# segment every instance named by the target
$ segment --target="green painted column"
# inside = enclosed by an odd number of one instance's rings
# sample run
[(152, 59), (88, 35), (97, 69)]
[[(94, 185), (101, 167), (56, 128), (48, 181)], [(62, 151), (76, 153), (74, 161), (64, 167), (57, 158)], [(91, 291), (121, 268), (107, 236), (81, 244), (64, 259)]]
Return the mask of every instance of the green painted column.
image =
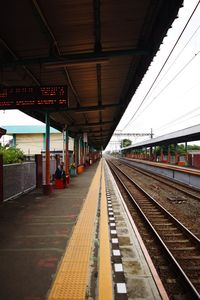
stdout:
[(78, 169), (78, 140), (76, 136), (74, 139), (74, 157), (75, 169), (75, 173), (76, 175), (78, 171), (77, 167)]
[(179, 157), (178, 156), (178, 145), (176, 144), (174, 144), (175, 150), (175, 164), (178, 164)]
[(167, 163), (170, 163), (171, 161), (171, 156), (170, 145), (168, 145), (168, 150), (167, 159)]
[(185, 146), (186, 154), (185, 159), (186, 157), (186, 162), (185, 162), (187, 166), (188, 164), (188, 147), (187, 142), (185, 142)]
[(46, 112), (45, 114), (46, 132), (46, 136), (45, 134), (46, 139), (45, 143), (46, 153), (46, 166), (45, 164), (46, 176), (45, 185), (43, 185), (43, 190), (44, 194), (48, 195), (49, 194), (52, 192), (52, 187), (50, 183), (50, 125), (49, 112)]
[(80, 140), (80, 164), (83, 165), (83, 141), (81, 136), (79, 142)]
[(65, 171), (68, 176), (69, 173), (69, 157), (68, 144), (69, 140), (68, 129), (66, 129), (65, 132), (65, 151), (66, 149), (65, 154)]
[(46, 124), (46, 184), (50, 184), (50, 127), (49, 112), (46, 112), (45, 118)]
[(47, 134), (43, 133), (43, 146), (42, 150), (45, 150), (46, 146), (46, 135)]
[(3, 156), (4, 155), (0, 154), (0, 202), (4, 201), (3, 200)]
[(149, 156), (150, 154), (150, 160), (153, 160), (153, 149), (151, 145), (150, 147), (150, 151)]
[(164, 157), (163, 154), (163, 146), (160, 146), (160, 152), (161, 150), (160, 155), (160, 162), (163, 162)]
[(16, 134), (13, 134), (13, 147), (16, 147)]

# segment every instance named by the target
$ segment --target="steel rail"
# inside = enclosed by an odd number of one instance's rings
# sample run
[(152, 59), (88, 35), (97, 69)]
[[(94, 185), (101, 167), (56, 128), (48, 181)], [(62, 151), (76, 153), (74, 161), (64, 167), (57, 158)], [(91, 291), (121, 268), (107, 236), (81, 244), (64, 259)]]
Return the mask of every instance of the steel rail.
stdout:
[(142, 216), (153, 232), (157, 239), (160, 243), (164, 249), (167, 255), (176, 268), (176, 269), (183, 279), (187, 285), (191, 292), (195, 298), (193, 299), (200, 299), (200, 295), (199, 293), (182, 268), (160, 236), (156, 229), (153, 226), (136, 201), (124, 183), (119, 176), (114, 168), (115, 168), (120, 172), (140, 191), (143, 195), (149, 199), (161, 209), (165, 214), (169, 216), (172, 221), (180, 228), (181, 226), (182, 231), (191, 237), (198, 245), (199, 247), (200, 243), (200, 240), (182, 224), (168, 212), (154, 199), (147, 193), (137, 184), (127, 175), (121, 170), (112, 163), (114, 162), (107, 161), (111, 169), (133, 202), (136, 206)]
[(184, 187), (197, 192), (200, 194), (200, 189), (198, 192), (194, 187), (194, 190), (191, 186), (187, 186), (187, 185), (180, 182), (174, 181), (170, 178), (167, 178), (160, 174), (159, 173), (159, 178), (158, 175), (150, 171), (145, 171), (141, 169), (138, 167), (134, 166), (130, 164), (124, 160), (123, 159), (119, 159), (120, 162), (125, 163), (123, 164), (145, 175), (155, 179), (156, 180), (183, 193), (188, 196), (192, 197), (200, 201), (200, 196), (194, 195), (196, 194), (191, 193), (188, 191), (183, 190), (183, 189), (173, 185), (179, 185), (182, 187)]

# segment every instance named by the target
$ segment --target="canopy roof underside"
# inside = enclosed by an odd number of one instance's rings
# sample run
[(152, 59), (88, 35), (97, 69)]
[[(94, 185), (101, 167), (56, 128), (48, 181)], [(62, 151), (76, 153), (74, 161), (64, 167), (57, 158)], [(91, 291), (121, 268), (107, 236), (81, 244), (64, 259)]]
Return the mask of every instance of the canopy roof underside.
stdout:
[[(0, 22), (0, 48), (1, 86), (33, 86), (68, 85), (69, 105), (66, 109), (50, 113), (50, 124), (61, 131), (66, 126), (73, 135), (87, 131), (90, 145), (98, 149), (105, 148), (131, 99), (140, 83), (169, 28), (176, 17), (183, 0), (142, 0), (138, 1), (130, 0), (117, 1), (107, 0), (58, 0), (54, 1), (36, 0), (22, 0), (18, 1), (3, 1)], [(29, 115), (41, 121), (45, 121), (45, 111), (41, 109), (22, 110)]]

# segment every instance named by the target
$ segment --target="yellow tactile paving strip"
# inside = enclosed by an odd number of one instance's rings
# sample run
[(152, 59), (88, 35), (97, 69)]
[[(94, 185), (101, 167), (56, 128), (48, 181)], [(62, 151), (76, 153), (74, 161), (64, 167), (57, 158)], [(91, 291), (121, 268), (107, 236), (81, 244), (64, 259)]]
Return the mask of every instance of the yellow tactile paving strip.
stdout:
[(112, 277), (111, 260), (110, 258), (111, 254), (109, 238), (108, 216), (107, 209), (106, 193), (105, 184), (104, 170), (102, 170), (101, 192), (101, 201), (100, 210), (101, 214), (100, 217), (100, 253), (99, 274), (98, 299), (101, 300), (109, 300), (113, 299)]
[(86, 299), (86, 291), (88, 282), (88, 278), (90, 269), (90, 259), (94, 234), (98, 200), (99, 195), (99, 191), (101, 171), (101, 163), (99, 163), (96, 173), (93, 179), (84, 204), (82, 209), (65, 253), (61, 264), (54, 282), (49, 295), (48, 300), (73, 300)]

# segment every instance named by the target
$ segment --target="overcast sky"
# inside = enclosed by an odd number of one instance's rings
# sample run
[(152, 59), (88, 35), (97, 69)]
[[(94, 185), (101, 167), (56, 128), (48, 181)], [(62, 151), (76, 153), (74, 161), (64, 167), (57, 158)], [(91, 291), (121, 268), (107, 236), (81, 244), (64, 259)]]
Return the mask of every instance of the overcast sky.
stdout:
[[(199, 74), (200, 70), (200, 28), (200, 7), (198, 7), (188, 26), (165, 67), (145, 101), (144, 98), (150, 87), (154, 79), (157, 75), (185, 25), (199, 0), (184, 0), (184, 7), (179, 10), (179, 14), (172, 27), (169, 31), (162, 44), (159, 51), (153, 61), (128, 107), (117, 129), (126, 132), (150, 132), (152, 127), (155, 137), (184, 128), (198, 124), (200, 119), (200, 78)], [(8, 110), (6, 111), (0, 111), (0, 127), (4, 125), (37, 125), (42, 123), (16, 110)], [(137, 113), (135, 114), (140, 104), (144, 99), (144, 101)], [(132, 121), (128, 122), (134, 114), (135, 116)], [(137, 138), (136, 142), (142, 140)]]
[[(158, 136), (181, 129), (189, 127), (200, 123), (200, 56), (200, 4), (198, 7), (177, 45), (151, 91), (145, 99), (145, 97), (153, 82), (156, 77), (183, 29), (198, 2), (197, 0), (184, 0), (184, 7), (179, 10), (178, 18), (174, 22), (172, 26), (169, 30), (158, 52), (130, 103), (117, 128), (124, 133), (138, 133), (150, 132), (151, 128), (153, 129), (154, 137)], [(114, 150), (115, 148), (113, 143), (106, 148)], [(138, 142), (146, 138), (137, 138), (133, 141)], [(143, 100), (144, 101), (139, 110), (138, 108)], [(112, 138), (111, 142), (117, 140)]]

